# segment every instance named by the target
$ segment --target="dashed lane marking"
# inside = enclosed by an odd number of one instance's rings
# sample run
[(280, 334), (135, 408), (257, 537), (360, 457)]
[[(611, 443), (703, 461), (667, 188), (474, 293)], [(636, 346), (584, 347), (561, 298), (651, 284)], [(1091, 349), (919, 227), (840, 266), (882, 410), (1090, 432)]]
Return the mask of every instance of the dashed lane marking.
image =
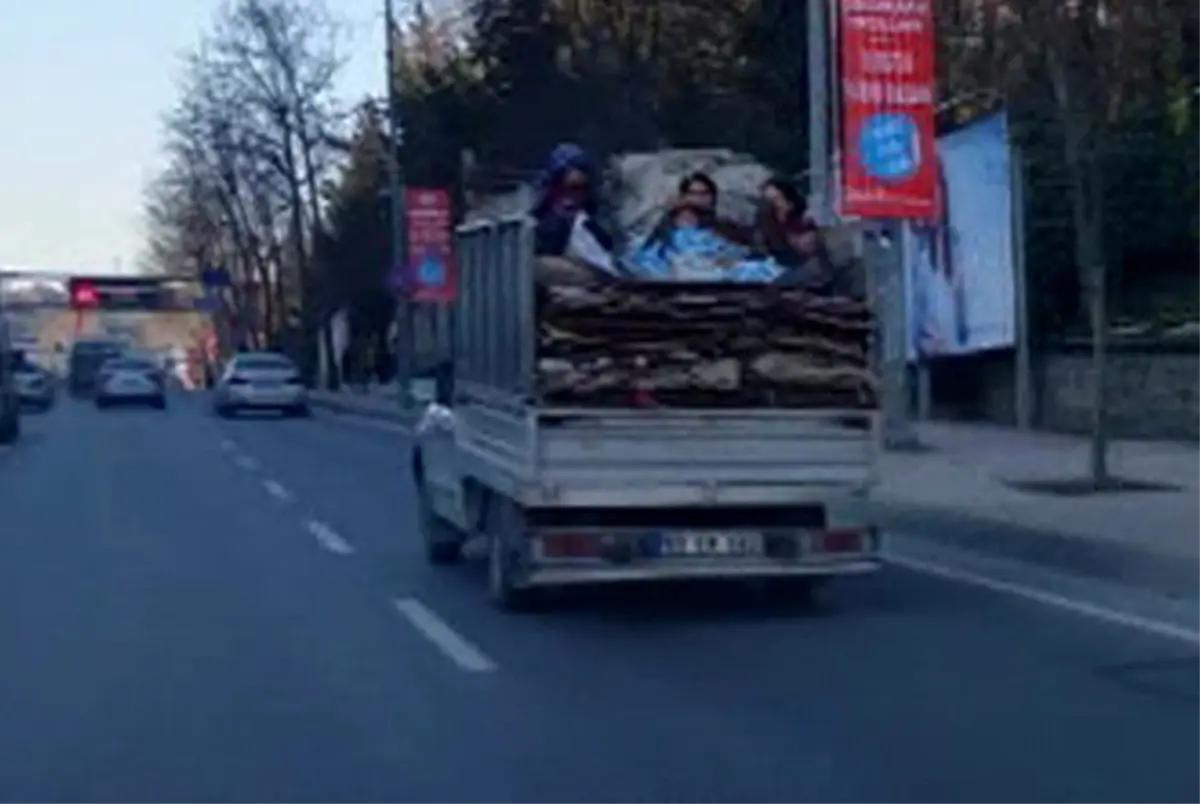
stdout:
[(433, 643), (436, 647), (462, 670), (474, 673), (485, 673), (494, 672), (497, 668), (496, 663), (479, 649), (456, 631), (433, 611), (415, 598), (405, 598), (392, 601), (395, 608), (419, 633)]
[(306, 524), (306, 528), (323, 548), (334, 554), (347, 555), (354, 553), (354, 548), (344, 539), (328, 526), (316, 520), (308, 520)]
[(272, 480), (267, 480), (263, 482), (264, 489), (273, 497), (282, 502), (286, 502), (290, 500), (292, 496), (288, 489), (276, 481)]
[(244, 455), (240, 455), (235, 459), (238, 466), (243, 469), (248, 471), (252, 471), (257, 467), (257, 463), (251, 457)]

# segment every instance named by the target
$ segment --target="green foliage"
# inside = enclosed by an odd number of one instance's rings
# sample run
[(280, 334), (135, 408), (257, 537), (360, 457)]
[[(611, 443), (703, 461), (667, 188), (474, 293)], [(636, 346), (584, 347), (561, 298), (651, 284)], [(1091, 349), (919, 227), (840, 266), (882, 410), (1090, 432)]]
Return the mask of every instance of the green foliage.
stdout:
[(331, 306), (348, 308), (353, 329), (360, 332), (370, 332), (386, 327), (392, 312), (392, 304), (385, 291), (389, 263), (388, 212), (384, 166), (386, 141), (382, 117), (372, 104), (365, 104), (359, 111), (357, 124), (349, 145), (349, 158), (340, 180), (329, 195), (327, 213), (329, 234), (318, 243), (318, 260), (329, 280)]
[[(396, 57), (393, 78), (403, 145), (397, 150), (407, 185), (449, 187), (461, 202), (464, 196), (463, 155), (472, 154), (485, 187), (507, 177), (527, 177), (556, 142), (572, 139), (599, 155), (628, 150), (651, 150), (667, 145), (746, 149), (782, 169), (800, 171), (806, 160), (805, 63), (803, 57), (804, 9), (789, 0), (468, 0), (460, 13), (435, 14), (421, 1), (394, 34)], [(338, 304), (347, 304), (365, 332), (385, 325), (391, 306), (385, 283), (387, 264), (386, 153), (378, 148), (385, 125), (373, 111), (363, 109), (345, 172), (330, 194), (330, 232), (320, 257)]]

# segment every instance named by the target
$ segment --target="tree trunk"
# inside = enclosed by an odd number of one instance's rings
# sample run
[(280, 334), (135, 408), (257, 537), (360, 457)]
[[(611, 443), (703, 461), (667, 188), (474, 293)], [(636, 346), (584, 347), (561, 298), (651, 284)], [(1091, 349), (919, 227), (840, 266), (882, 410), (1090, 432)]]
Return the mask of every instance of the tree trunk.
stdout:
[(1064, 155), (1070, 182), (1076, 260), (1087, 296), (1092, 344), (1092, 384), (1091, 436), (1089, 462), (1090, 479), (1095, 488), (1100, 489), (1111, 483), (1108, 461), (1107, 370), (1107, 352), (1108, 330), (1106, 269), (1104, 247), (1101, 148), (1104, 121), (1103, 112), (1084, 103), (1080, 85), (1087, 79), (1076, 74), (1079, 69), (1095, 69), (1069, 63), (1055, 48), (1049, 47), (1046, 56), (1064, 134)]
[(1071, 166), (1073, 203), (1075, 209), (1076, 249), (1086, 280), (1092, 347), (1092, 383), (1091, 438), (1089, 463), (1092, 482), (1096, 488), (1103, 488), (1111, 482), (1108, 461), (1109, 431), (1107, 409), (1108, 368), (1107, 353), (1108, 337), (1107, 284), (1107, 268), (1104, 256), (1104, 236), (1100, 207), (1101, 199), (1098, 189), (1102, 181), (1098, 157), (1094, 153)]

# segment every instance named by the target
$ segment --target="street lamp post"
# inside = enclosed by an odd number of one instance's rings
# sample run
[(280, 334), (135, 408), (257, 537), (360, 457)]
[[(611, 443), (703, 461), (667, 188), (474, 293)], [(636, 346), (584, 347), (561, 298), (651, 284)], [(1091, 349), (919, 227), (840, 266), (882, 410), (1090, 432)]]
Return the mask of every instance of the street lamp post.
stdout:
[(396, 26), (394, 0), (384, 0), (385, 36), (387, 126), (388, 142), (387, 155), (390, 243), (390, 274), (402, 276), (397, 314), (396, 362), (397, 378), (401, 391), (400, 395), (405, 407), (410, 406), (408, 392), (413, 368), (413, 307), (407, 272), (407, 248), (405, 226), (405, 205), (406, 191), (403, 168), (398, 151), (402, 144), (403, 130), (395, 82), (397, 71), (395, 30)]

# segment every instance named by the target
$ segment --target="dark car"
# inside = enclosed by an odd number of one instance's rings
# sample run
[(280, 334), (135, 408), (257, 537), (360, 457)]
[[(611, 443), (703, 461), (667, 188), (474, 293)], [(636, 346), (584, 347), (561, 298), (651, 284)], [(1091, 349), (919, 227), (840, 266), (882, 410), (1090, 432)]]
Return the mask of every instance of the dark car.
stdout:
[(0, 315), (0, 444), (10, 444), (18, 439), (20, 432), (20, 402), (15, 383), (15, 371), (16, 363), (15, 352), (12, 348), (7, 321)]
[(122, 355), (124, 350), (119, 342), (109, 339), (79, 339), (72, 344), (68, 360), (68, 389), (73, 396), (90, 395), (95, 389), (100, 368), (108, 361)]

